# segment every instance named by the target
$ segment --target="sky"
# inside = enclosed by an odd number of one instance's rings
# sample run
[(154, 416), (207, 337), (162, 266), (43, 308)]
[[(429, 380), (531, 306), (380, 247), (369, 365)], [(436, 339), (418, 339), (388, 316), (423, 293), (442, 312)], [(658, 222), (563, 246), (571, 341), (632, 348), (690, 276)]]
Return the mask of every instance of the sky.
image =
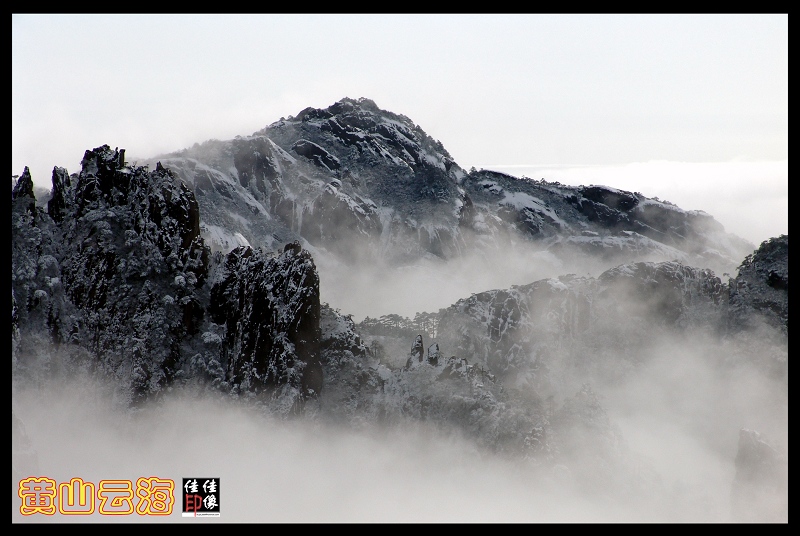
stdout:
[(667, 199), (685, 209), (707, 211), (732, 232), (755, 244), (788, 231), (788, 14), (668, 15), (369, 15), (365, 14), (207, 15), (62, 15), (12, 14), (12, 178), (29, 165), (35, 185), (49, 189), (54, 165), (77, 173), (84, 151), (104, 144), (125, 149), (129, 162), (184, 148), (201, 141), (247, 135), (309, 106), (324, 108), (345, 97), (373, 99), (379, 107), (408, 117), (440, 142), (462, 168), (477, 167), (568, 184), (602, 184)]

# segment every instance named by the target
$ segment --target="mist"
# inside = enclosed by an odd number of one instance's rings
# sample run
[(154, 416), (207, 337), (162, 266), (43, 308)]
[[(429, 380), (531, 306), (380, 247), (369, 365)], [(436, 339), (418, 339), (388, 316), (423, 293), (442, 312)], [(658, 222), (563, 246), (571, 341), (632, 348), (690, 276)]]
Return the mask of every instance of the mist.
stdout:
[[(358, 323), (367, 316), (379, 317), (390, 313), (412, 318), (419, 312), (434, 312), (472, 294), (492, 289), (505, 288), (567, 273), (564, 263), (554, 255), (523, 242), (512, 248), (485, 253), (478, 251), (466, 251), (458, 256), (447, 260), (431, 255), (426, 256), (413, 263), (397, 266), (379, 259), (353, 264), (345, 264), (318, 248), (314, 257), (320, 273), (320, 292), (321, 300), (349, 315)], [(592, 272), (598, 272), (593, 265)]]
[[(786, 347), (762, 345), (753, 339), (720, 342), (703, 335), (662, 336), (642, 348), (636, 367), (619, 377), (613, 363), (608, 363), (607, 375), (576, 372), (566, 377), (555, 403), (562, 404), (582, 382), (590, 381), (619, 439), (612, 458), (599, 456), (597, 439), (568, 431), (559, 438), (563, 451), (554, 464), (482, 448), (453, 424), (407, 420), (390, 425), (347, 426), (327, 417), (325, 396), (303, 417), (284, 420), (268, 414), (257, 403), (199, 389), (176, 388), (135, 412), (117, 404), (113, 387), (84, 377), (54, 378), (36, 385), (15, 381), (12, 402), (13, 413), (20, 418), (37, 458), (35, 474), (64, 482), (76, 476), (92, 482), (155, 476), (176, 481), (175, 500), (171, 516), (21, 516), (16, 482), (12, 482), (12, 522), (153, 522), (214, 523), (398, 522), (499, 523), (733, 522), (741, 520), (731, 503), (739, 429), (757, 429), (788, 454), (788, 378), (771, 378), (745, 358), (753, 349), (783, 355)], [(220, 478), (221, 518), (181, 518), (181, 478), (199, 476)], [(754, 510), (749, 520), (788, 523), (788, 486), (767, 511)]]
[[(609, 510), (607, 505), (546, 481), (523, 465), (482, 453), (463, 438), (442, 435), (432, 426), (410, 424), (394, 430), (347, 431), (319, 423), (280, 421), (225, 400), (206, 400), (193, 396), (170, 395), (166, 401), (135, 416), (111, 410), (111, 401), (87, 397), (86, 385), (57, 384), (53, 390), (23, 390), (15, 396), (17, 411), (38, 454), (39, 473), (61, 482), (77, 476), (94, 483), (102, 479), (131, 479), (153, 475), (176, 480), (174, 514), (159, 519), (135, 515), (127, 516), (21, 516), (18, 496), (12, 491), (12, 517), (14, 522), (226, 522), (510, 522), (615, 520), (636, 513)], [(221, 518), (197, 520), (180, 518), (180, 478), (201, 475), (220, 478)]]
[[(416, 313), (438, 311), (474, 294), (496, 289), (506, 289), (516, 285), (525, 285), (544, 279), (570, 274), (582, 277), (597, 277), (603, 272), (626, 262), (656, 262), (673, 260), (658, 252), (638, 252), (628, 251), (602, 258), (579, 253), (561, 252), (558, 256), (539, 243), (528, 241), (523, 236), (513, 235), (508, 242), (499, 241), (479, 247), (467, 248), (447, 260), (428, 253), (412, 263), (396, 264), (379, 256), (365, 254), (354, 241), (351, 245), (351, 259), (343, 261), (323, 248), (305, 245), (312, 253), (319, 271), (321, 300), (359, 322), (368, 316), (374, 318), (394, 313), (413, 319)], [(724, 281), (735, 272), (738, 264), (717, 264), (699, 268), (711, 268)]]

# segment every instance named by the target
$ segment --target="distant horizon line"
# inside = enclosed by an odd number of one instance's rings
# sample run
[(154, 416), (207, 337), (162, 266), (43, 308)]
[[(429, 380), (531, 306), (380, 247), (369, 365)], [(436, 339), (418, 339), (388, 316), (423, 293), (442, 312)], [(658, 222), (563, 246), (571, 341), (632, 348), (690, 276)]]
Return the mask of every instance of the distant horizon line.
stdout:
[(769, 162), (773, 163), (784, 162), (788, 162), (788, 156), (787, 158), (769, 159), (743, 159), (721, 160), (695, 161), (681, 160), (659, 159), (641, 160), (617, 163), (597, 164), (561, 164), (557, 163), (535, 164), (484, 164), (471, 166), (469, 167), (484, 168), (496, 167), (507, 168), (571, 168), (594, 167), (622, 166), (634, 164), (661, 163), (704, 164), (732, 164), (734, 163), (753, 164)]

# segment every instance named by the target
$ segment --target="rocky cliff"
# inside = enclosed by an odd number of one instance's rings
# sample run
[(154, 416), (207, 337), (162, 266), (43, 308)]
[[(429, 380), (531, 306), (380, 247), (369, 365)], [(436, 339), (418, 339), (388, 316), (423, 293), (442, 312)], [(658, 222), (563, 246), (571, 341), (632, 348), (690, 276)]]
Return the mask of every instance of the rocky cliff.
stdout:
[(200, 376), (235, 392), (282, 392), (297, 402), (319, 394), (322, 384), (319, 362), (319, 283), (315, 264), (299, 244), (289, 244), (279, 256), (245, 247), (212, 256), (200, 233), (200, 212), (195, 196), (170, 170), (157, 163), (154, 170), (127, 165), (122, 151), (103, 146), (85, 152), (80, 173), (70, 176), (61, 168), (54, 169), (52, 194), (45, 210), (36, 204), (27, 167), (12, 191), (12, 356), (15, 374), (32, 376), (83, 367), (114, 379), (122, 388), (121, 398), (132, 404), (142, 403), (176, 382)]
[(700, 211), (686, 211), (668, 202), (606, 186), (571, 186), (519, 178), (491, 171), (461, 169), (439, 141), (433, 139), (407, 116), (383, 110), (370, 100), (345, 98), (324, 109), (306, 108), (293, 117), (283, 118), (252, 134), (225, 141), (213, 140), (157, 158), (193, 188), (204, 215), (204, 234), (214, 248), (228, 249), (243, 242), (278, 250), (283, 242), (298, 239), (335, 256), (338, 260), (353, 265), (362, 260), (373, 262), (384, 260), (391, 266), (416, 262), (423, 258), (454, 259), (470, 253), (493, 254), (524, 243), (533, 251), (548, 251), (569, 266), (590, 257), (605, 269), (621, 262), (675, 260), (730, 273), (752, 246), (725, 231), (710, 215)]

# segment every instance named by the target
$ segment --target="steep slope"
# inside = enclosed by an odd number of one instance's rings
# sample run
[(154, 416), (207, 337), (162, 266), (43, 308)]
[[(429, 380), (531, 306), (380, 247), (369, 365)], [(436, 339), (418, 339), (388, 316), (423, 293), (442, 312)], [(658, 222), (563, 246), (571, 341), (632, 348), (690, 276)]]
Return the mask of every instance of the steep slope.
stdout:
[(746, 257), (738, 269), (738, 275), (730, 282), (730, 300), (734, 309), (731, 321), (738, 327), (754, 328), (760, 322), (777, 329), (788, 338), (788, 234), (766, 240), (755, 252)]
[[(559, 368), (559, 376), (576, 374), (575, 366), (585, 370), (592, 368), (598, 376), (614, 373), (621, 360), (635, 362), (642, 348), (659, 337), (681, 331), (721, 333), (727, 318), (727, 287), (709, 270), (700, 270), (674, 262), (625, 264), (604, 272), (597, 278), (569, 275), (537, 281), (529, 284), (477, 293), (435, 313), (428, 323), (435, 326), (435, 338), (445, 355), (453, 354), (485, 368), (510, 385), (530, 384), (538, 391), (552, 389), (548, 383), (562, 381), (551, 376)], [(359, 325), (371, 340), (380, 334), (379, 324), (371, 320)]]
[(12, 191), (12, 369), (17, 379), (56, 376), (86, 369), (115, 380), (123, 405), (136, 405), (158, 395), (175, 382), (203, 379), (230, 391), (279, 396), (288, 407), (319, 394), (322, 382), (319, 361), (319, 281), (313, 260), (296, 242), (277, 255), (246, 247), (212, 256), (201, 235), (199, 208), (193, 193), (167, 169), (158, 164), (152, 172), (145, 167), (131, 167), (124, 161), (124, 152), (104, 146), (85, 152), (80, 173), (69, 176), (61, 167), (53, 171), (53, 189), (46, 211), (36, 205), (27, 168)]
[[(381, 109), (372, 100), (345, 98), (325, 109), (306, 108), (294, 117), (282, 118), (254, 134), (229, 140), (211, 140), (152, 160), (172, 169), (195, 193), (203, 215), (201, 231), (211, 248), (225, 251), (247, 244), (277, 251), (288, 241), (299, 240), (331, 275), (342, 291), (327, 290), (335, 303), (363, 316), (357, 296), (359, 278), (386, 288), (386, 273), (409, 294), (418, 281), (441, 273), (456, 274), (472, 292), (494, 285), (521, 284), (570, 272), (595, 275), (620, 263), (673, 260), (720, 273), (733, 273), (740, 260), (754, 247), (727, 232), (708, 213), (683, 210), (668, 202), (605, 186), (568, 186), (553, 182), (520, 179), (492, 171), (462, 170), (442, 145), (405, 116)], [(457, 288), (446, 285), (449, 296), (457, 300)], [(493, 272), (492, 280), (472, 281)], [(506, 262), (495, 262), (499, 254)]]
[(640, 363), (654, 344), (677, 337), (703, 337), (718, 344), (762, 345), (762, 352), (745, 357), (743, 347), (725, 358), (739, 357), (785, 379), (788, 374), (786, 356), (788, 337), (788, 236), (784, 235), (766, 241), (742, 263), (738, 276), (726, 284), (709, 269), (697, 269), (676, 261), (625, 263), (602, 273), (596, 278), (569, 274), (503, 289), (496, 289), (477, 293), (437, 312), (418, 314), (414, 321), (400, 317), (369, 318), (358, 324), (367, 344), (377, 348), (399, 347), (392, 339), (402, 338), (409, 346), (418, 332), (435, 339), (437, 351), (481, 366), (511, 386), (526, 386), (541, 394), (556, 389), (567, 380), (614, 378)]
[(208, 311), (213, 322), (226, 328), (220, 361), (228, 363), (227, 381), (245, 391), (257, 391), (275, 385), (291, 385), (312, 396), (321, 392), (323, 385), (322, 373), (319, 362), (320, 312), (318, 275), (311, 256), (296, 243), (286, 245), (283, 256), (272, 258), (248, 247), (239, 247), (229, 253), (214, 274)]
[[(378, 247), (379, 252), (393, 259), (415, 258), (427, 252), (453, 252), (455, 237), (438, 238), (436, 228), (451, 231), (457, 225), (458, 195), (456, 182), (464, 175), (443, 147), (405, 117), (381, 110), (369, 99), (344, 99), (325, 110), (305, 109), (295, 118), (283, 119), (250, 136), (227, 141), (210, 141), (173, 154), (160, 156), (159, 160), (174, 170), (188, 184), (193, 186), (210, 225), (241, 233), (248, 241), (269, 246), (276, 235), (281, 239), (302, 237), (311, 244), (324, 247), (344, 256), (352, 257), (354, 250)], [(428, 235), (419, 236), (423, 227)]]

